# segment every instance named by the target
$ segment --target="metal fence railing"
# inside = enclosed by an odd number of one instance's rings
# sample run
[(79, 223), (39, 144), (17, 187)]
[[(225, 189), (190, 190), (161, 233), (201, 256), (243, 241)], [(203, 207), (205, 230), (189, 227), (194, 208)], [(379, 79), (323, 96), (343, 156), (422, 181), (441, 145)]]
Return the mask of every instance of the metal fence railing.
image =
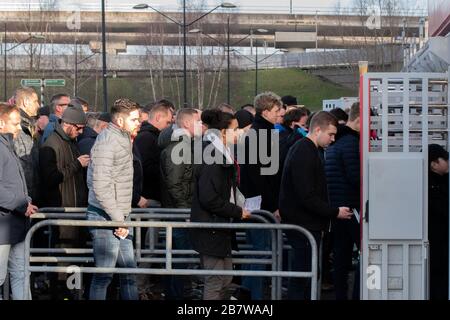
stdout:
[[(271, 213), (263, 211), (253, 212), (253, 218), (256, 223), (209, 223), (175, 222), (166, 220), (180, 219), (185, 220), (189, 218), (189, 209), (169, 209), (155, 208), (134, 210), (131, 216), (135, 221), (121, 223), (109, 221), (98, 221), (72, 220), (85, 218), (85, 208), (46, 208), (33, 215), (33, 219), (48, 219), (35, 224), (29, 231), (25, 240), (25, 272), (26, 276), (25, 287), (29, 287), (31, 272), (52, 272), (67, 273), (69, 267), (34, 265), (38, 263), (52, 263), (65, 262), (80, 263), (93, 262), (92, 257), (80, 256), (63, 257), (59, 256), (47, 256), (51, 254), (92, 254), (92, 249), (86, 248), (31, 248), (31, 241), (34, 234), (39, 228), (54, 226), (97, 227), (136, 227), (135, 240), (135, 252), (137, 262), (156, 262), (165, 264), (165, 268), (112, 268), (78, 267), (80, 273), (122, 273), (164, 275), (226, 275), (269, 277), (272, 279), (271, 299), (281, 299), (282, 289), (282, 278), (295, 277), (301, 277), (312, 278), (311, 299), (317, 299), (318, 281), (318, 256), (317, 245), (312, 235), (305, 229), (298, 226), (276, 223)], [(241, 250), (233, 253), (233, 264), (258, 263), (270, 265), (270, 271), (225, 270), (221, 271), (215, 270), (174, 269), (173, 265), (179, 263), (193, 263), (199, 261), (197, 254), (194, 250), (172, 250), (172, 232), (174, 228), (200, 228), (233, 229), (238, 233), (250, 229), (266, 229), (271, 231), (272, 239), (272, 247), (270, 251)], [(283, 271), (283, 247), (283, 234), (283, 230), (294, 230), (303, 234), (310, 241), (312, 250), (312, 270), (308, 272)], [(155, 245), (146, 249), (142, 247), (140, 230), (143, 228), (165, 231), (165, 249), (160, 249)], [(178, 258), (178, 255), (187, 255), (193, 256), (189, 258)], [(161, 218), (167, 221), (153, 221)], [(39, 252), (46, 256), (36, 256)], [(256, 258), (245, 258), (250, 255)], [(270, 255), (270, 259), (263, 257)], [(154, 255), (149, 258), (145, 255)]]

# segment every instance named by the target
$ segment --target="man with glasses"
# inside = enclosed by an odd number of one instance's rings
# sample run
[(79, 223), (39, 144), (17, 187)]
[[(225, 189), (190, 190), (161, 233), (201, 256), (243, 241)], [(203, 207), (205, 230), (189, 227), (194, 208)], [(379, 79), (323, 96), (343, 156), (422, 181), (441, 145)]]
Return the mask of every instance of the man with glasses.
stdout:
[(41, 139), (41, 143), (42, 145), (53, 132), (54, 132), (56, 123), (58, 123), (67, 107), (69, 106), (70, 102), (70, 96), (63, 94), (55, 94), (50, 100), (50, 109), (51, 113), (49, 118), (49, 122), (45, 129)]
[(42, 205), (46, 207), (85, 207), (87, 203), (87, 188), (83, 176), (83, 168), (88, 166), (89, 162), (89, 155), (80, 155), (79, 151), (76, 144), (76, 139), (82, 132), (85, 126), (86, 120), (85, 114), (82, 110), (70, 107), (63, 112), (61, 123), (57, 123), (54, 131), (48, 138), (39, 150), (39, 159), (41, 179), (41, 186), (44, 191), (42, 197)]
[[(87, 188), (84, 177), (84, 172), (83, 168), (87, 167), (89, 163), (89, 155), (80, 155), (76, 142), (76, 138), (82, 133), (86, 123), (86, 118), (84, 112), (80, 109), (68, 106), (62, 115), (60, 123), (56, 123), (54, 132), (50, 135), (41, 147), (39, 151), (39, 162), (42, 194), (41, 195), (41, 201), (42, 207), (87, 207)], [(78, 248), (84, 246), (87, 238), (87, 233), (85, 229), (76, 227), (60, 226), (52, 236), (56, 246), (65, 248), (70, 247)], [(59, 275), (60, 284), (52, 283), (52, 298), (61, 297), (60, 289), (67, 290), (63, 276)], [(67, 291), (62, 294), (68, 294), (70, 295)], [(52, 278), (51, 282), (57, 280)]]

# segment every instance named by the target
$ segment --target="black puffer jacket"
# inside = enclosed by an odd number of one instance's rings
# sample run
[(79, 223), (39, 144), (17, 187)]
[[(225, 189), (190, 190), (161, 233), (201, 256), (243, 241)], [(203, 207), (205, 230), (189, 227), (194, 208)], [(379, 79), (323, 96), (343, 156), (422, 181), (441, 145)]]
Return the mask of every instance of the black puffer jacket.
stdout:
[[(199, 165), (194, 165), (194, 189), (192, 202), (191, 217), (191, 222), (229, 223), (233, 218), (240, 219), (242, 215), (242, 208), (230, 202), (231, 190), (235, 190), (236, 184), (236, 174), (234, 165), (224, 164), (203, 164)], [(235, 235), (234, 231), (226, 229), (190, 229), (191, 242), (195, 250), (201, 254), (219, 257), (231, 257), (232, 243)]]
[[(168, 208), (191, 208), (193, 185), (193, 153), (194, 151), (193, 140), (180, 129), (175, 129), (173, 136), (174, 142), (171, 135), (165, 135), (163, 140), (160, 134), (159, 145), (162, 150), (160, 163), (161, 173), (161, 202), (163, 207)], [(176, 154), (184, 160), (180, 163), (174, 163), (174, 159), (172, 159), (172, 153), (175, 148)], [(182, 153), (180, 154), (179, 150), (186, 150), (186, 154)]]
[(143, 187), (142, 194), (144, 198), (160, 201), (161, 200), (160, 189), (160, 156), (161, 150), (158, 145), (158, 139), (160, 132), (156, 127), (147, 122), (144, 122), (134, 142), (141, 156), (143, 171)]
[(335, 207), (346, 206), (360, 210), (360, 164), (359, 141), (359, 133), (347, 126), (339, 126), (335, 142), (327, 148), (325, 155), (325, 168), (330, 204)]

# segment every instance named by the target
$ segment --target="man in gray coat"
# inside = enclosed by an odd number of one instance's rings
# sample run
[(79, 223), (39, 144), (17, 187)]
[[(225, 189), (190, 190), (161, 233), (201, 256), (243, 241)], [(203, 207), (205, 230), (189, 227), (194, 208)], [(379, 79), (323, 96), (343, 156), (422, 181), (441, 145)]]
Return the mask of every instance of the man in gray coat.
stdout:
[[(87, 181), (89, 192), (87, 215), (87, 220), (94, 221), (114, 221), (121, 222), (129, 220), (131, 209), (133, 182), (133, 162), (131, 136), (139, 127), (139, 116), (138, 105), (134, 102), (127, 99), (118, 99), (111, 108), (111, 123), (99, 134), (91, 151), (91, 161), (88, 168)], [(93, 250), (96, 267), (115, 267), (136, 268), (133, 246), (132, 229), (122, 228), (111, 229), (107, 228), (90, 228), (89, 232), (93, 240)], [(112, 274), (93, 274), (90, 290), (90, 300), (102, 300), (106, 298), (107, 289), (112, 279)], [(134, 275), (126, 274), (120, 274), (120, 286), (121, 298), (125, 300), (138, 300), (138, 294)]]
[(21, 131), (20, 121), (21, 121), (19, 108), (4, 103), (0, 103), (0, 218), (0, 287), (5, 281), (8, 270), (11, 276), (12, 299), (18, 300), (31, 298), (30, 292), (23, 292), (24, 286), (24, 240), (29, 222), (29, 216), (37, 211), (37, 207), (31, 204), (31, 200), (28, 195), (25, 176), (19, 159), (14, 150), (13, 139), (17, 137)]

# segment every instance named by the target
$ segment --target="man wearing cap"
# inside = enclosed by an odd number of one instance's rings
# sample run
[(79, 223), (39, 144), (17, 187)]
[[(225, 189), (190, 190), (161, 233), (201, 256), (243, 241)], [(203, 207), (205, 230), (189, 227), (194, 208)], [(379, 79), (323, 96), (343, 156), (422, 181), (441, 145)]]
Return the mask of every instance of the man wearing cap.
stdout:
[(428, 161), (429, 165), (428, 182), (428, 234), (430, 246), (430, 300), (448, 300), (449, 264), (449, 174), (449, 165), (448, 161), (449, 157), (449, 153), (442, 146), (435, 144), (430, 144), (428, 150)]
[(87, 167), (89, 160), (89, 155), (80, 155), (75, 140), (81, 133), (85, 127), (86, 119), (84, 111), (69, 106), (64, 112), (62, 116), (61, 123), (57, 123), (54, 131), (40, 148), (39, 157), (42, 188), (46, 191), (42, 196), (42, 202), (44, 206), (51, 207), (82, 207), (87, 205), (87, 189), (83, 177), (83, 167)]
[(87, 113), (87, 125), (78, 139), (78, 147), (81, 155), (89, 155), (98, 135), (103, 130), (106, 128), (111, 120), (110, 114), (106, 112), (100, 113)]

